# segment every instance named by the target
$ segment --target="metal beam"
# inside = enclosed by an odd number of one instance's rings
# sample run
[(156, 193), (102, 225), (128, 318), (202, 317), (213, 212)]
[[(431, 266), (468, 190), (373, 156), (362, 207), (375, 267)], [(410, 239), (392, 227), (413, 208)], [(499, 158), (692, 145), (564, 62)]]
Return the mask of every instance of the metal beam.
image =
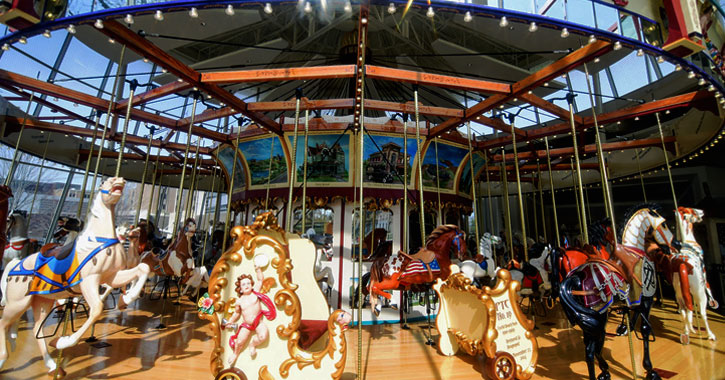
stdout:
[(436, 74), (408, 70), (385, 67), (370, 65), (366, 65), (366, 76), (371, 79), (378, 79), (439, 87), (458, 89), (468, 91), (496, 94), (507, 94), (511, 92), (511, 85), (503, 83)]
[(355, 74), (355, 65), (335, 65), (331, 66), (320, 66), (272, 69), (265, 69), (247, 70), (201, 73), (201, 81), (205, 83), (236, 83), (299, 80), (327, 79), (342, 78), (352, 78)]

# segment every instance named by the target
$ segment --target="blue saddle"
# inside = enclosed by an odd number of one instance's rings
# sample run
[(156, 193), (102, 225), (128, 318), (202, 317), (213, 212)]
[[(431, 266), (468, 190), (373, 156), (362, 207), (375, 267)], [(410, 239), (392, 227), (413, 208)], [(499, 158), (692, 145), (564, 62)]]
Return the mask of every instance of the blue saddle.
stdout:
[(478, 265), (482, 270), (486, 271), (488, 267), (488, 264), (486, 260), (481, 261), (483, 262), (478, 263)]

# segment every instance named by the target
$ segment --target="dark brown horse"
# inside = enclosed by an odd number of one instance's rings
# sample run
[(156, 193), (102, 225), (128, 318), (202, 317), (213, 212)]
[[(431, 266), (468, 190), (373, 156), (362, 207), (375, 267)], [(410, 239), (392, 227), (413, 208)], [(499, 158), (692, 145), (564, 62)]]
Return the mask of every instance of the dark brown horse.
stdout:
[(390, 300), (392, 295), (384, 290), (409, 290), (411, 286), (432, 283), (438, 278), (446, 279), (450, 274), (451, 254), (455, 254), (458, 259), (462, 259), (467, 251), (465, 233), (454, 225), (443, 225), (436, 228), (429, 236), (426, 241), (426, 246), (413, 255), (409, 255), (401, 251), (394, 255), (388, 252), (376, 256), (372, 264), (370, 272), (370, 281), (368, 288), (372, 310), (377, 316), (380, 310), (377, 306), (377, 295), (382, 296)]
[(196, 221), (192, 218), (188, 218), (179, 232), (176, 238), (171, 242), (166, 250), (154, 250), (145, 252), (141, 257), (141, 261), (147, 264), (156, 275), (161, 276), (174, 276), (182, 278), (182, 285), (188, 278), (195, 267), (192, 253), (191, 242), (191, 238), (196, 232)]

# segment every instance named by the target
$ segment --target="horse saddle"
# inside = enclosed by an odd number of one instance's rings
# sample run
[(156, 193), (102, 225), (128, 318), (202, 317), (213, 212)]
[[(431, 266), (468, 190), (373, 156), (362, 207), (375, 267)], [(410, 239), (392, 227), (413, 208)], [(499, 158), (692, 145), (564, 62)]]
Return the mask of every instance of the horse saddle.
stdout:
[(583, 265), (584, 278), (582, 282), (582, 290), (572, 292), (572, 294), (583, 296), (585, 307), (591, 307), (604, 304), (599, 312), (605, 311), (612, 302), (615, 293), (625, 297), (628, 293), (628, 287), (623, 272), (615, 265), (607, 261), (599, 259), (594, 259)]
[(40, 250), (41, 256), (48, 258), (54, 257), (57, 260), (62, 260), (68, 257), (73, 250), (76, 242), (74, 241), (72, 244), (62, 245), (55, 243), (50, 243), (43, 246)]
[(435, 259), (435, 253), (434, 251), (423, 248), (422, 247), (419, 251), (412, 255), (408, 255), (411, 259), (412, 260), (417, 260), (421, 261), (425, 264), (429, 264), (433, 262)]
[(76, 243), (65, 245), (66, 246), (44, 247), (46, 250), (37, 256), (33, 270), (34, 275), (29, 288), (29, 294), (46, 294), (58, 292), (70, 288), (81, 281), (78, 275), (79, 263), (75, 254), (75, 249)]

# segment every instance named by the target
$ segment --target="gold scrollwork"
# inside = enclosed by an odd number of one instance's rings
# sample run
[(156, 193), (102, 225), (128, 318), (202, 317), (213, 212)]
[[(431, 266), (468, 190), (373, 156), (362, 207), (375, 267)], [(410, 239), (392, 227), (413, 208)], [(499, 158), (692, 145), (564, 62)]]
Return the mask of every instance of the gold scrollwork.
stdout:
[[(294, 330), (288, 342), (288, 349), (290, 357), (281, 364), (280, 369), (280, 375), (285, 379), (289, 374), (289, 370), (292, 365), (296, 364), (299, 369), (312, 365), (316, 368), (320, 368), (322, 360), (327, 356), (333, 358), (333, 354), (336, 350), (343, 356), (335, 365), (336, 371), (331, 376), (332, 379), (339, 379), (343, 372), (347, 354), (346, 349), (346, 342), (343, 327), (336, 323), (340, 314), (345, 312), (341, 310), (337, 310), (330, 315), (327, 322), (328, 332), (328, 337), (327, 346), (321, 351), (309, 353), (299, 348), (298, 342), (300, 338), (300, 333)], [(340, 335), (340, 345), (337, 347), (334, 337)]]

